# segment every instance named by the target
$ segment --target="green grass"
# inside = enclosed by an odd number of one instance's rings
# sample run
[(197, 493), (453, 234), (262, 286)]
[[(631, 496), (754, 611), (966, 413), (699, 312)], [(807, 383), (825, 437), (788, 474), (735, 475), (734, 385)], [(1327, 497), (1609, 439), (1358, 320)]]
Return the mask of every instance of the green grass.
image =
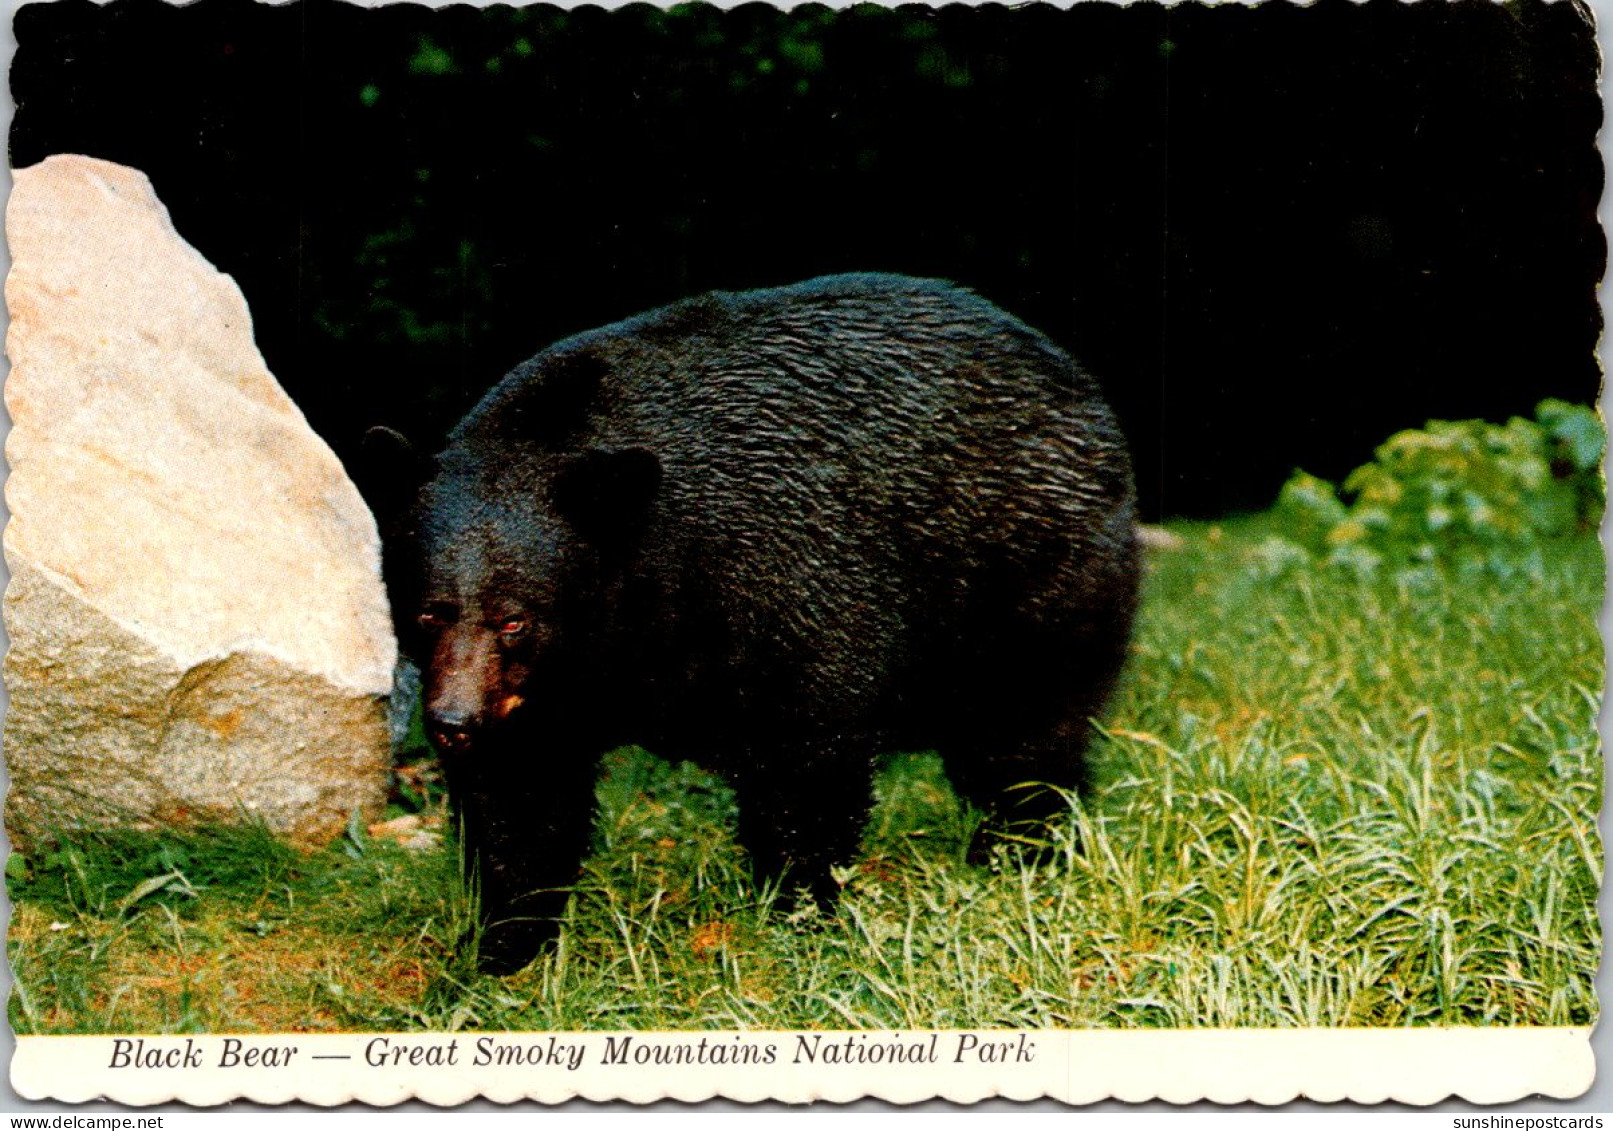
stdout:
[[(1128, 677), (1092, 750), (1097, 786), (1046, 832), (1040, 854), (1000, 839), (986, 869), (962, 862), (977, 815), (962, 811), (930, 755), (893, 756), (878, 780), (879, 803), (840, 905), (786, 913), (775, 891), (755, 889), (730, 834), (733, 798), (715, 778), (629, 750), (606, 759), (597, 842), (557, 947), (516, 978), (480, 978), (451, 944), (472, 918), (449, 847), (410, 851), (355, 831), (328, 852), (304, 856), (251, 829), (165, 835), (84, 834), (38, 858), (11, 861), (13, 1026), (22, 1033), (458, 1028), (538, 1029), (1560, 1025), (1595, 1021), (1602, 760), (1595, 725), (1603, 674), (1597, 626), (1604, 562), (1594, 537), (1545, 544), (1539, 576), (1362, 581), (1341, 570), (1297, 567), (1275, 577), (1259, 550), (1267, 519), (1177, 528), (1184, 546), (1153, 555)], [(408, 804), (440, 804), (417, 768)]]

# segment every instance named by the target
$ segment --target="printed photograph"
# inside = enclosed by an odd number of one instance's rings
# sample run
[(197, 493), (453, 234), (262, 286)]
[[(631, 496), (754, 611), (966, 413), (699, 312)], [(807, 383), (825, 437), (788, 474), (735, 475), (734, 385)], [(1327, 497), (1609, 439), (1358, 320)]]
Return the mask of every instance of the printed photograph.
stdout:
[(740, 1063), (759, 1032), (896, 1063), (933, 1031), (978, 1031), (973, 1060), (1011, 1059), (1023, 1031), (1592, 1027), (1599, 1015), (1603, 512), (1599, 58), (1591, 9), (1576, 2), (1175, 5), (592, 7), (50, 0), (16, 10), (9, 241), (6, 810), (11, 1029), (20, 1036), (356, 1033), (546, 1033), (712, 1033), (701, 1056)]

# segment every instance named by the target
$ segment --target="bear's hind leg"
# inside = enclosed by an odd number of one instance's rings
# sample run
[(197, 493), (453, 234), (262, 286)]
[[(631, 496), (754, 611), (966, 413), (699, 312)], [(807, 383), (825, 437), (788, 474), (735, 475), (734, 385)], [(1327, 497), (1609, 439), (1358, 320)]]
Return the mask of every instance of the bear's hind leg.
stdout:
[(970, 864), (981, 865), (989, 859), (992, 843), (1003, 834), (1020, 844), (1051, 846), (1047, 825), (1070, 814), (1070, 796), (1084, 793), (1090, 780), (1085, 756), (1091, 731), (1090, 704), (1085, 702), (1054, 723), (1030, 734), (1008, 732), (971, 734), (940, 749), (948, 777), (956, 793), (970, 805), (988, 815), (989, 823), (974, 839), (967, 854)]
[(758, 883), (783, 875), (787, 892), (805, 885), (819, 905), (831, 910), (840, 890), (830, 869), (851, 864), (856, 858), (872, 802), (873, 756), (865, 744), (790, 742), (769, 752), (764, 769), (753, 766), (736, 769), (733, 778), (739, 809), (739, 842), (750, 854)]
[[(942, 736), (940, 752), (954, 790), (973, 806), (991, 815), (1012, 835), (1031, 843), (1047, 843), (1046, 823), (1069, 813), (1068, 795), (1083, 792), (1089, 783), (1087, 755), (1093, 719), (1102, 710), (1116, 684), (1125, 659), (1130, 614), (1122, 610), (1092, 625), (1033, 627), (1016, 635), (1003, 633), (997, 649), (986, 650), (958, 668), (964, 680), (954, 685), (956, 707)], [(978, 836), (968, 856), (976, 864), (989, 857), (990, 839)]]

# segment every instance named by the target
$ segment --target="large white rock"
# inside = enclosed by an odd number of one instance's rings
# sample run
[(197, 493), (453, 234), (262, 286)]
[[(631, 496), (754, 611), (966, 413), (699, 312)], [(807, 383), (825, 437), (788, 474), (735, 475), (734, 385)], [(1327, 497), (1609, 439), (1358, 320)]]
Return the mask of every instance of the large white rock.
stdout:
[(11, 701), (3, 735), (11, 785), (6, 812), (12, 842), (27, 845), (74, 825), (117, 823), (139, 826), (251, 816), (305, 844), (325, 841), (344, 827), (355, 809), (370, 819), (382, 805), (389, 748), (386, 709), (396, 651), (381, 581), (376, 526), (341, 465), (272, 378), (253, 342), (249, 312), (237, 287), (180, 238), (143, 173), (80, 156), (59, 156), (17, 173), (5, 223), (14, 263), (5, 287), (12, 320), (6, 346), (13, 366), (4, 394), (14, 425), (8, 440), (5, 621), (11, 640), (4, 671)]

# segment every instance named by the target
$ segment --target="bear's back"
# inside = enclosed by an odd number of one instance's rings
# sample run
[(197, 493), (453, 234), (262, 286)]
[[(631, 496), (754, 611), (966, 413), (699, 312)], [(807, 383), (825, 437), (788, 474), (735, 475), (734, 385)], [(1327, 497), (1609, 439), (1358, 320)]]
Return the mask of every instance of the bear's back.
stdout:
[(644, 446), (656, 452), (672, 471), (738, 490), (734, 502), (814, 483), (866, 496), (873, 492), (908, 507), (939, 504), (938, 493), (979, 490), (981, 503), (1002, 491), (1047, 491), (1060, 506), (1129, 495), (1130, 468), (1120, 434), (1093, 381), (1046, 337), (977, 296), (946, 282), (878, 274), (848, 274), (768, 290), (704, 295), (563, 340), (512, 371), (462, 423), (451, 438), (456, 447), (488, 447), (504, 459), (511, 445), (557, 450), (593, 445)]
[(824, 529), (857, 546), (858, 561), (867, 560), (867, 542), (938, 565), (982, 556), (982, 540), (1007, 554), (1049, 540), (1082, 542), (1104, 529), (1104, 517), (1120, 509), (1130, 530), (1132, 486), (1129, 458), (1117, 424), (1091, 378), (1046, 337), (972, 293), (942, 282), (885, 275), (842, 275), (773, 290), (707, 295), (610, 329), (592, 346), (614, 356), (606, 386), (615, 385), (589, 431), (590, 442), (651, 447), (663, 458), (670, 483), (684, 484), (697, 499), (692, 514), (724, 517), (731, 530), (759, 522), (767, 535), (805, 542)]

